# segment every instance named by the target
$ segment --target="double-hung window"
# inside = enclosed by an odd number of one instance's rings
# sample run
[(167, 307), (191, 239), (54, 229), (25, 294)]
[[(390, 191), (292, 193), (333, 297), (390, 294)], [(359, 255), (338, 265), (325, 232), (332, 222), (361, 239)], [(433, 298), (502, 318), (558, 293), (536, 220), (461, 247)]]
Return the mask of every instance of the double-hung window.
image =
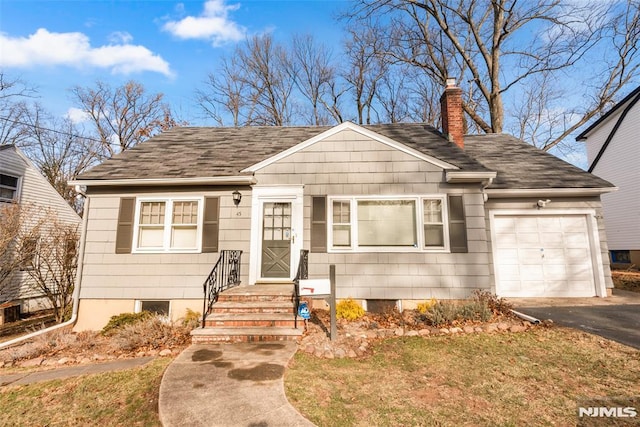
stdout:
[(444, 251), (448, 250), (447, 202), (445, 194), (435, 196), (387, 197), (371, 197), (367, 196), (339, 197), (329, 199), (330, 219), (330, 247), (335, 251)]
[(19, 178), (14, 176), (4, 174), (0, 174), (0, 201), (6, 201), (10, 202), (16, 200), (18, 192)]
[(202, 198), (184, 199), (139, 199), (136, 210), (136, 219), (134, 235), (135, 252), (199, 252), (201, 247), (202, 219), (203, 202)]

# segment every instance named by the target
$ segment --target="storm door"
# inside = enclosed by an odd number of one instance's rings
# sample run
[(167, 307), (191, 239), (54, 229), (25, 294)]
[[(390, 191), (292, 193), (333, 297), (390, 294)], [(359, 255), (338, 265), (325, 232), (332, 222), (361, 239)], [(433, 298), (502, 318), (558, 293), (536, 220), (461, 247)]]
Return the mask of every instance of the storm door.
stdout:
[(292, 227), (292, 202), (265, 202), (263, 206), (262, 239), (261, 277), (266, 278), (291, 278), (291, 247), (293, 242)]

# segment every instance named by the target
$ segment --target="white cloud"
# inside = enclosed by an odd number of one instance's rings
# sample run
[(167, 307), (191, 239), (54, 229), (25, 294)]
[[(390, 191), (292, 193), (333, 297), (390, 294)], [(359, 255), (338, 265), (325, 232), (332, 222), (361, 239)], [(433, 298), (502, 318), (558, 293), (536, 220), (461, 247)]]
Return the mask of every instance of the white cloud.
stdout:
[(42, 28), (27, 37), (17, 37), (13, 38), (4, 34), (0, 34), (0, 44), (2, 48), (2, 54), (0, 58), (0, 67), (29, 68), (39, 66), (67, 66), (79, 68), (84, 67), (94, 67), (110, 69), (114, 73), (128, 74), (147, 71), (160, 73), (168, 76), (172, 75), (169, 64), (161, 57), (143, 46), (128, 44), (124, 32), (119, 39), (125, 43), (113, 43), (106, 46), (92, 47), (89, 38), (81, 32), (55, 33)]
[(111, 33), (109, 36), (109, 42), (113, 44), (128, 44), (133, 40), (133, 36), (127, 32), (119, 31), (118, 31)]
[(90, 117), (89, 114), (82, 110), (74, 107), (70, 107), (65, 116), (65, 118), (69, 118), (68, 119), (75, 124), (77, 124), (82, 123), (88, 121)]
[(215, 45), (219, 45), (225, 42), (242, 40), (245, 37), (246, 29), (228, 18), (229, 12), (239, 9), (239, 4), (231, 5), (227, 5), (224, 0), (207, 0), (204, 6), (204, 9), (201, 15), (196, 17), (192, 16), (188, 16), (180, 20), (167, 22), (163, 27), (164, 30), (169, 32), (175, 36), (184, 39), (200, 39), (209, 40)]

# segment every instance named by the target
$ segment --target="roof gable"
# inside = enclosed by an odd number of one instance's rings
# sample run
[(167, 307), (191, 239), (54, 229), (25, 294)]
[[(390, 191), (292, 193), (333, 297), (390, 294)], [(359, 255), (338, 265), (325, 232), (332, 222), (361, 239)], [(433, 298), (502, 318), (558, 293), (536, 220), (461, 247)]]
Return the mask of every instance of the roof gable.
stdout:
[(460, 169), (458, 166), (448, 163), (437, 158), (419, 151), (385, 136), (350, 122), (344, 122), (344, 123), (326, 130), (313, 137), (275, 155), (249, 167), (241, 171), (253, 173), (276, 162), (341, 132), (348, 130), (353, 131), (380, 143), (409, 155), (430, 163), (442, 169)]
[(611, 117), (625, 105), (634, 98), (636, 102), (640, 96), (640, 85), (619, 102), (610, 110), (598, 119), (593, 123), (586, 129), (576, 137), (576, 141), (582, 141), (586, 139), (591, 132), (602, 125), (606, 121)]

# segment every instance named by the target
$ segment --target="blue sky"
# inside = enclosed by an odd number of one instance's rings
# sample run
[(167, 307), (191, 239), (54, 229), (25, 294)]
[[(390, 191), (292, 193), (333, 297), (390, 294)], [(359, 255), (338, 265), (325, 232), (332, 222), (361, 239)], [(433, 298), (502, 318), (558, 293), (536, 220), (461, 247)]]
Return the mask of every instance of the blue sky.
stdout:
[(270, 31), (276, 39), (286, 40), (294, 33), (310, 33), (329, 44), (340, 44), (341, 32), (333, 16), (348, 4), (343, 1), (312, 1), (306, 0), (284, 1), (256, 0), (232, 2), (223, 0), (176, 1), (170, 0), (96, 0), (0, 0), (0, 68), (8, 77), (21, 79), (38, 90), (39, 100), (48, 110), (57, 115), (65, 115), (72, 106), (68, 89), (76, 85), (91, 86), (99, 79), (117, 86), (131, 79), (139, 81), (152, 93), (162, 92), (179, 117), (193, 123), (198, 112), (194, 104), (194, 91), (214, 68), (220, 55), (228, 53), (248, 36)]

